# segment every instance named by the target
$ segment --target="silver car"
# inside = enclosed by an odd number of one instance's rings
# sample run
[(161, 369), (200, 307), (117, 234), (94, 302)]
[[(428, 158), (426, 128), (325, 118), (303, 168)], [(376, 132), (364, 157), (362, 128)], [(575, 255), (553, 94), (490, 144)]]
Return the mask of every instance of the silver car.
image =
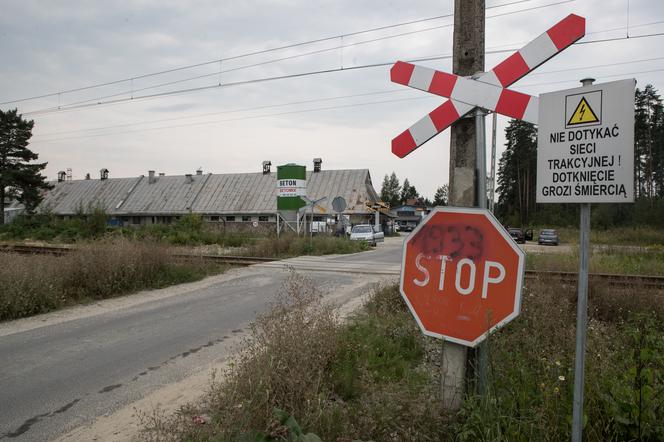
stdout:
[(376, 229), (375, 226), (368, 224), (361, 224), (359, 225), (353, 226), (350, 235), (350, 240), (365, 241), (375, 246), (379, 242), (384, 242), (384, 233)]
[(547, 244), (550, 245), (559, 245), (559, 238), (557, 234), (556, 230), (550, 229), (543, 229), (539, 231), (538, 244), (543, 245)]

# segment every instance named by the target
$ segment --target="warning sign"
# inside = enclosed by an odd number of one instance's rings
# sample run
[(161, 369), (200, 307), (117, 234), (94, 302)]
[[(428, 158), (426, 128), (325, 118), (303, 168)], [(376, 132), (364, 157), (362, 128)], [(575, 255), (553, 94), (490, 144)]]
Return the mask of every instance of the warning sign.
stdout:
[(580, 94), (573, 94), (565, 97), (565, 114), (566, 128), (595, 125), (601, 125), (602, 99), (602, 90)]
[(539, 109), (537, 172), (537, 203), (625, 203), (634, 201), (634, 110), (635, 80), (629, 79), (540, 95)]

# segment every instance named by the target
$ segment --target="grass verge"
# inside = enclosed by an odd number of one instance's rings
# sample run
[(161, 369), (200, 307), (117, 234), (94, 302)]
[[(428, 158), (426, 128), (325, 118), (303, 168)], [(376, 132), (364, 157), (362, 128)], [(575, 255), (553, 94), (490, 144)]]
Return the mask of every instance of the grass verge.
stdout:
[[(483, 398), (469, 391), (458, 414), (443, 412), (439, 401), (440, 342), (423, 337), (394, 286), (377, 290), (361, 312), (346, 322), (340, 322), (331, 308), (323, 303), (310, 282), (295, 274), (285, 286), (281, 298), (270, 311), (256, 320), (245, 350), (227, 372), (211, 386), (203, 403), (184, 407), (175, 416), (145, 418), (145, 440), (229, 441), (234, 440), (290, 440), (294, 417), (304, 433), (313, 433), (326, 441), (374, 440), (379, 441), (441, 441), (536, 440), (553, 441), (569, 439), (571, 428), (575, 307), (575, 289), (544, 281), (531, 282), (525, 291), (520, 317), (491, 336), (489, 343), (489, 394)], [(664, 440), (664, 341), (664, 293), (592, 287), (591, 286), (586, 375), (585, 441)], [(285, 416), (274, 408), (287, 411)]]
[(156, 224), (131, 227), (111, 227), (106, 225), (107, 215), (101, 211), (93, 211), (89, 214), (84, 214), (64, 220), (49, 214), (38, 214), (20, 217), (10, 224), (0, 226), (0, 241), (32, 240), (51, 242), (84, 244), (101, 240), (125, 240), (180, 246), (199, 246), (214, 245), (223, 248), (235, 248), (234, 254), (278, 258), (307, 255), (346, 254), (369, 250), (370, 246), (364, 242), (350, 241), (345, 237), (320, 236), (302, 237), (286, 232), (278, 239), (274, 233), (258, 232), (226, 232), (222, 225), (205, 223), (200, 216), (193, 214), (184, 216), (173, 224)]
[[(615, 227), (607, 229), (592, 228), (590, 234), (590, 241), (592, 245), (620, 245), (661, 248), (664, 243), (664, 229), (651, 227)], [(556, 227), (561, 243), (568, 244), (578, 244), (579, 240), (579, 229), (572, 227)], [(540, 228), (552, 228), (544, 226), (542, 227), (533, 227), (534, 235), (536, 241)]]
[(223, 272), (227, 266), (201, 261), (174, 261), (166, 246), (153, 243), (114, 240), (83, 245), (75, 251), (62, 257), (0, 253), (0, 321), (20, 318), (50, 311), (69, 305), (113, 297), (142, 289), (158, 288), (170, 285), (198, 280), (211, 274)]
[[(589, 266), (589, 271), (593, 273), (602, 273), (648, 275), (664, 275), (664, 249), (652, 249), (630, 250), (618, 247), (592, 248)], [(527, 254), (526, 264), (527, 270), (558, 271), (578, 271), (579, 267), (578, 250), (574, 250), (572, 254)]]
[(347, 254), (370, 250), (371, 246), (367, 242), (361, 241), (350, 241), (347, 237), (315, 236), (312, 238), (293, 235), (283, 235), (279, 238), (271, 237), (257, 241), (246, 249), (246, 254), (249, 256), (283, 258), (305, 255)]

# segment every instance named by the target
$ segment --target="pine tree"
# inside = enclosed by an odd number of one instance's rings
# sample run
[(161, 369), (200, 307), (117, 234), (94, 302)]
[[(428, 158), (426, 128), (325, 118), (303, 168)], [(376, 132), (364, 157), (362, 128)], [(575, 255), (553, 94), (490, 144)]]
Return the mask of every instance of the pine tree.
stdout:
[(635, 182), (636, 198), (643, 197), (652, 199), (658, 196), (664, 196), (662, 188), (664, 184), (664, 149), (662, 145), (664, 141), (664, 113), (662, 100), (652, 85), (646, 85), (643, 90), (636, 89), (635, 104), (635, 141), (634, 152)]
[(449, 186), (450, 185), (446, 184), (437, 189), (435, 194), (434, 197), (433, 205), (440, 206), (446, 206), (448, 203), (448, 198)]
[(512, 219), (523, 224), (528, 223), (530, 212), (535, 210), (535, 202), (537, 130), (533, 124), (517, 120), (512, 120), (506, 129), (506, 148), (499, 162), (498, 184), (500, 215), (505, 218), (517, 214), (517, 219)]
[(407, 204), (408, 199), (415, 199), (419, 198), (419, 194), (414, 186), (410, 185), (409, 180), (406, 178), (402, 187), (400, 197), (402, 204)]
[(41, 201), (41, 192), (51, 187), (40, 173), (45, 167), (47, 163), (31, 163), (38, 159), (38, 155), (30, 150), (28, 146), (34, 121), (24, 120), (15, 108), (14, 110), (4, 111), (0, 110), (0, 224), (4, 223), (4, 214), (5, 196), (11, 195), (16, 197), (25, 206), (28, 211), (32, 211)]
[(401, 187), (398, 179), (394, 171), (390, 176), (386, 175), (385, 176), (382, 183), (380, 196), (382, 201), (389, 203), (391, 207), (395, 207), (399, 205), (400, 201), (400, 193)]

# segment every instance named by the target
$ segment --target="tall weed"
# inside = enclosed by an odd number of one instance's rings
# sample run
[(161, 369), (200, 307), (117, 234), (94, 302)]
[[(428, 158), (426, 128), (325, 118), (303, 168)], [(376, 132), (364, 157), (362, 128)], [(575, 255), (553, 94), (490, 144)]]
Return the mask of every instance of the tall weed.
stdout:
[(175, 262), (165, 246), (152, 243), (142, 243), (131, 241), (103, 241), (81, 246), (75, 251), (61, 257), (49, 256), (31, 256), (0, 253), (0, 320), (9, 320), (46, 312), (75, 303), (107, 298), (146, 288), (152, 288), (199, 279), (211, 273), (223, 271), (223, 266), (201, 262)]

